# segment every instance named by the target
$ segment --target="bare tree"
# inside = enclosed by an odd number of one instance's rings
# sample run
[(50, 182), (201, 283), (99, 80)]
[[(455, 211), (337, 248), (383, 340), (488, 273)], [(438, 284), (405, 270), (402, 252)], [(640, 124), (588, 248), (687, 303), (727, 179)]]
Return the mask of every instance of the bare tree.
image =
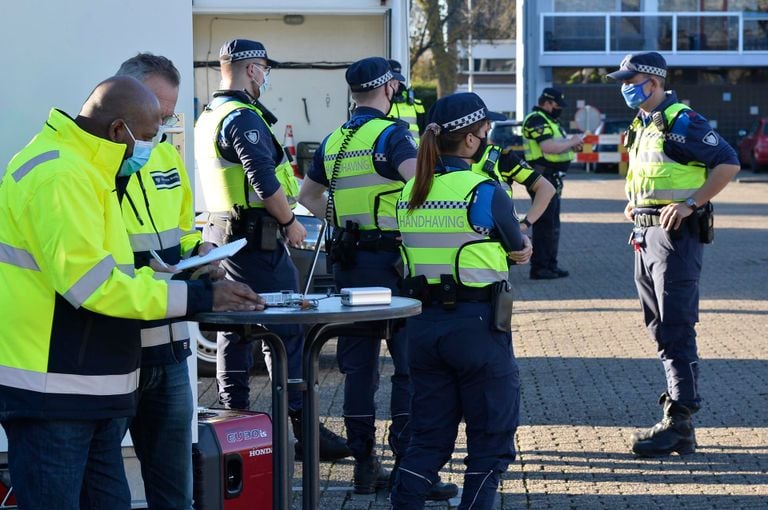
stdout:
[(515, 3), (495, 0), (474, 0), (472, 17), (468, 17), (466, 0), (415, 0), (411, 6), (410, 60), (411, 68), (415, 68), (420, 59), (431, 57), (430, 73), (437, 79), (437, 94), (439, 98), (456, 90), (458, 65), (457, 46), (468, 38), (470, 25), (468, 20), (472, 18), (472, 35), (474, 39), (510, 39), (514, 37)]

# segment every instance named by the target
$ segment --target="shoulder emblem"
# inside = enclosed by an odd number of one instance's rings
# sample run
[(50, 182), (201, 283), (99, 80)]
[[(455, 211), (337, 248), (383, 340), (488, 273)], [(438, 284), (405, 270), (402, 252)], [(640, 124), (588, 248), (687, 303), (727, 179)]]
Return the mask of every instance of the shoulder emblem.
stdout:
[(255, 129), (244, 132), (244, 136), (250, 143), (254, 144), (254, 145), (258, 143), (260, 139), (260, 135), (258, 130)]
[(717, 146), (719, 143), (719, 138), (715, 132), (711, 130), (703, 137), (702, 142), (705, 144), (712, 146)]

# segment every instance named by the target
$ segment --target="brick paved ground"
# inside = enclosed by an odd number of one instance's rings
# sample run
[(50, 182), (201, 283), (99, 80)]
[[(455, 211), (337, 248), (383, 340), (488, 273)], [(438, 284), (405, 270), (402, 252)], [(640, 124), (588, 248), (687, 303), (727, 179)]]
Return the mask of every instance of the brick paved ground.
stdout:
[[(699, 450), (695, 455), (657, 460), (637, 460), (628, 452), (628, 436), (635, 427), (652, 425), (661, 413), (655, 401), (664, 387), (663, 371), (645, 334), (632, 279), (632, 254), (626, 243), (629, 229), (623, 218), (622, 180), (618, 177), (574, 172), (565, 186), (560, 264), (572, 272), (569, 278), (553, 281), (530, 281), (525, 268), (513, 268), (512, 278), (517, 294), (514, 318), (514, 342), (523, 384), (521, 426), (517, 435), (518, 457), (505, 474), (496, 507), (502, 509), (632, 509), (661, 508), (710, 509), (768, 508), (768, 277), (768, 184), (764, 182), (733, 182), (716, 202), (716, 242), (705, 249), (699, 334), (701, 389), (706, 405), (696, 417)], [(378, 510), (388, 508), (384, 491), (366, 498), (349, 494), (352, 461), (321, 464), (322, 509)], [(334, 347), (332, 342), (323, 351), (321, 418), (328, 427), (341, 434), (342, 380), (334, 366)], [(466, 439), (461, 433), (452, 461), (443, 471), (443, 478), (461, 485)], [(253, 377), (252, 409), (269, 410), (269, 388), (266, 376)], [(379, 408), (386, 411), (392, 360), (382, 351), (383, 380), (378, 395)], [(200, 380), (200, 404), (211, 405), (215, 402), (215, 385), (211, 379)], [(388, 466), (393, 461), (385, 446), (386, 419), (378, 421), (378, 448)], [(297, 508), (300, 504), (300, 463), (294, 480)], [(432, 508), (451, 508), (455, 501), (428, 506)], [(517, 188), (515, 197), (525, 198), (525, 192)], [(524, 209), (528, 200), (520, 200), (518, 209)]]

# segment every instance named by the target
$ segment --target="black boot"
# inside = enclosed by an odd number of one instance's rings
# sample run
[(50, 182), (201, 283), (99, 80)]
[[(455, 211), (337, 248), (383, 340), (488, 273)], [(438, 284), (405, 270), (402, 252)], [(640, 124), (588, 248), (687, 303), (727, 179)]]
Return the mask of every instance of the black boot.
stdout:
[[(321, 423), (319, 426), (319, 456), (321, 461), (332, 461), (341, 459), (352, 455), (351, 451), (346, 445), (346, 440), (329, 430)], [(302, 427), (302, 411), (289, 411), (294, 434), (297, 440), (295, 447), (295, 460), (303, 460)]]
[(390, 479), (390, 472), (385, 469), (381, 464), (380, 457), (373, 455), (361, 461), (356, 460), (353, 473), (353, 485), (355, 494), (372, 494), (378, 489), (386, 488)]
[[(444, 501), (456, 497), (458, 493), (458, 487), (456, 484), (443, 482), (438, 478), (437, 482), (432, 486), (426, 497), (426, 500), (435, 501)], [(396, 456), (394, 465), (390, 475), (388, 484), (390, 491), (394, 484), (396, 472), (397, 472), (400, 462), (400, 458)]]
[(439, 477), (435, 484), (432, 485), (427, 495), (426, 500), (435, 501), (444, 501), (456, 497), (458, 493), (458, 488), (457, 484), (442, 482)]
[(663, 417), (661, 421), (649, 429), (636, 431), (632, 435), (632, 451), (639, 456), (648, 457), (656, 457), (669, 455), (673, 452), (683, 455), (695, 453), (696, 445), (695, 433), (691, 417), (695, 411), (672, 400), (666, 392), (660, 396), (659, 402), (663, 407)]

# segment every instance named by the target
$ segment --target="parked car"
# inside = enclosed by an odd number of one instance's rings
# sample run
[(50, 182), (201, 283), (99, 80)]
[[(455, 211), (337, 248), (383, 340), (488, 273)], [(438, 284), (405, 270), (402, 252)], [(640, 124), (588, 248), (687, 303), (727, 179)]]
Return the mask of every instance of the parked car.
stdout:
[(524, 158), (524, 142), (522, 134), (522, 121), (505, 120), (503, 121), (495, 121), (491, 123), (491, 128), (488, 135), (489, 143), (498, 145), (504, 149), (509, 149), (516, 153), (519, 157)]
[(759, 172), (768, 170), (768, 117), (763, 117), (755, 122), (751, 130), (747, 131), (743, 129), (738, 132), (740, 139), (737, 143), (737, 149), (740, 160), (743, 166), (749, 166), (753, 172)]
[[(606, 117), (596, 129), (595, 134), (597, 135), (620, 134), (627, 130), (633, 119), (620, 118), (616, 119)], [(618, 163), (595, 163), (595, 171), (598, 173), (602, 172), (607, 173), (618, 173)], [(614, 144), (601, 144), (599, 143), (594, 145), (593, 150), (596, 153), (603, 152), (610, 153), (614, 153), (618, 152), (618, 145)]]
[[(304, 292), (307, 287), (307, 280), (315, 253), (315, 248), (320, 242), (320, 251), (312, 280), (309, 289), (309, 293), (326, 293), (328, 289), (334, 289), (333, 276), (327, 272), (323, 240), (321, 236), (323, 221), (308, 214), (296, 214), (297, 220), (303, 224), (307, 231), (307, 236), (301, 246), (297, 248), (290, 248), (290, 254), (298, 270), (300, 279), (300, 292)], [(205, 377), (216, 377), (216, 362), (217, 350), (216, 333), (211, 331), (200, 331), (195, 322), (190, 325), (190, 336), (196, 347), (198, 374)], [(261, 354), (261, 344), (257, 341), (254, 345), (254, 371), (263, 371), (265, 368)]]

